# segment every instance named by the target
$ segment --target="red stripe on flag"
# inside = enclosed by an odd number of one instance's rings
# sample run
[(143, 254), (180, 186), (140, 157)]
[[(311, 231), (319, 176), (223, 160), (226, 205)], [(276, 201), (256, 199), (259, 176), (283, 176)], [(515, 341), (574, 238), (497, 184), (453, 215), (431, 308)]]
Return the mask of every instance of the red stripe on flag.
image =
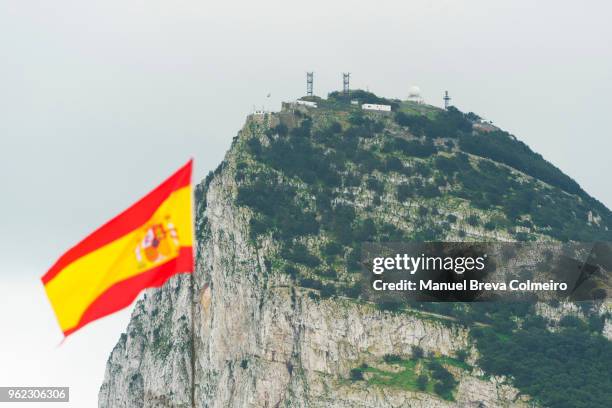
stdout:
[(192, 159), (151, 192), (134, 204), (99, 228), (65, 253), (58, 260), (41, 279), (45, 285), (64, 268), (79, 258), (93, 251), (110, 243), (140, 227), (150, 219), (161, 204), (169, 197), (171, 193), (183, 187), (191, 185)]
[(78, 324), (74, 327), (65, 331), (64, 336), (68, 336), (89, 323), (120, 310), (130, 305), (143, 289), (155, 287), (161, 287), (168, 279), (177, 274), (182, 273), (193, 273), (193, 252), (192, 247), (181, 247), (178, 257), (171, 260), (150, 270), (117, 283), (112, 286), (100, 295), (85, 311)]

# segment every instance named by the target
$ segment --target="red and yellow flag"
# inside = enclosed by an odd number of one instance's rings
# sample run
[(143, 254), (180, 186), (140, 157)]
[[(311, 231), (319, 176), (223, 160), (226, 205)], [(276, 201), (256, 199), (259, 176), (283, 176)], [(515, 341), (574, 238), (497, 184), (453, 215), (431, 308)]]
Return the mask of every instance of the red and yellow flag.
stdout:
[(91, 322), (128, 306), (144, 288), (158, 287), (175, 274), (193, 271), (192, 189), (191, 184), (192, 161), (189, 162), (146, 196), (98, 229), (64, 254), (41, 279), (62, 331), (67, 336)]

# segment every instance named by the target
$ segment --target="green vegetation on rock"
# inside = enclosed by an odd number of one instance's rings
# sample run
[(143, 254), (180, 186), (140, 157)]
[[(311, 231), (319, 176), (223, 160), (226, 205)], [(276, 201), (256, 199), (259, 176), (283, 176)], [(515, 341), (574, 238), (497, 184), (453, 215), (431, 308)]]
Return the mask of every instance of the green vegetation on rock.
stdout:
[(405, 359), (397, 355), (385, 355), (382, 362), (376, 366), (364, 364), (350, 371), (350, 380), (355, 381), (365, 381), (369, 384), (377, 386), (397, 388), (408, 391), (419, 391), (437, 395), (446, 400), (453, 401), (457, 383), (454, 377), (446, 367), (453, 366), (466, 371), (472, 369), (468, 365), (458, 360), (447, 357), (424, 357), (421, 353), (417, 355), (413, 351), (413, 357)]
[(515, 386), (524, 392), (533, 396), (545, 406), (560, 408), (602, 408), (612, 406), (612, 365), (612, 343), (600, 334), (590, 332), (582, 321), (576, 318), (566, 320), (561, 330), (554, 332), (547, 330), (546, 325), (533, 310), (528, 310), (521, 316), (526, 322), (520, 330), (516, 328), (508, 330), (508, 326), (497, 320), (492, 326), (475, 328), (472, 330), (482, 357), (479, 363), (485, 371), (493, 374), (511, 376)]

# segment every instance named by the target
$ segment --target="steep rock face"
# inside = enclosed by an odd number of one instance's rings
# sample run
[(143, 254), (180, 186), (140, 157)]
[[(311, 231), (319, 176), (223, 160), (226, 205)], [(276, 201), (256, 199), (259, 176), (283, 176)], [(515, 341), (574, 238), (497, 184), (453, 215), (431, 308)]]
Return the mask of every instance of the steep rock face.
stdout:
[(104, 381), (99, 393), (99, 407), (186, 407), (191, 406), (191, 333), (190, 322), (191, 314), (189, 288), (189, 276), (180, 276), (169, 281), (162, 290), (149, 290), (144, 299), (137, 303), (126, 333), (122, 334), (108, 361)]
[(458, 350), (470, 349), (467, 331), (434, 316), (395, 314), (378, 310), (370, 304), (344, 299), (315, 301), (309, 298), (305, 289), (290, 289), (286, 275), (273, 273), (266, 268), (263, 258), (268, 243), (262, 242), (259, 248), (249, 242), (247, 216), (233, 204), (234, 181), (230, 171), (224, 170), (211, 180), (206, 193), (204, 213), (204, 238), (200, 243), (195, 285), (192, 292), (191, 276), (178, 276), (160, 290), (153, 290), (144, 300), (139, 301), (126, 334), (121, 337), (109, 360), (104, 383), (100, 391), (99, 407), (191, 407), (191, 340), (188, 321), (191, 314), (193, 293), (196, 331), (195, 346), (196, 364), (195, 405), (199, 407), (273, 407), (277, 406), (316, 407), (431, 407), (476, 406), (481, 403), (488, 407), (524, 406), (516, 390), (501, 381), (484, 379), (461, 372), (456, 402), (445, 401), (433, 395), (390, 388), (365, 387), (347, 380), (350, 370), (362, 363), (379, 360), (386, 354), (410, 355), (413, 346), (419, 346), (426, 352), (452, 357)]
[[(206, 228), (198, 269), (198, 306), (196, 314), (197, 340), (196, 403), (208, 407), (273, 407), (277, 406), (374, 407), (416, 406), (427, 407), (455, 405), (428, 394), (368, 388), (345, 381), (351, 369), (364, 362), (380, 359), (386, 354), (410, 355), (412, 346), (420, 346), (426, 352), (452, 356), (459, 350), (469, 348), (467, 332), (457, 326), (447, 325), (429, 316), (408, 316), (378, 311), (370, 304), (360, 304), (348, 299), (313, 301), (307, 295), (308, 290), (290, 287), (287, 275), (270, 272), (263, 259), (270, 242), (261, 242), (259, 249), (249, 243), (246, 216), (234, 205), (233, 194), (236, 187), (230, 171), (223, 171), (210, 182), (206, 197)], [(484, 402), (491, 406), (506, 406), (517, 397), (516, 390), (499, 391), (504, 387), (466, 375), (461, 382), (457, 405)]]

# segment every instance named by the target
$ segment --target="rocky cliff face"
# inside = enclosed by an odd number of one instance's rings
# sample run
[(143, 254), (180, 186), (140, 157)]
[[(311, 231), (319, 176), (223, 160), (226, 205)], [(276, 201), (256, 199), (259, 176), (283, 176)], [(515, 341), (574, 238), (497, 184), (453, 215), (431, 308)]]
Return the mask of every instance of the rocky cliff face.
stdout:
[(138, 301), (126, 333), (122, 334), (108, 361), (104, 381), (99, 394), (99, 406), (104, 407), (183, 407), (191, 406), (191, 310), (189, 276), (181, 276), (169, 281), (162, 290), (149, 291), (143, 300)]
[(229, 170), (222, 170), (211, 182), (206, 193), (205, 223), (203, 227), (205, 239), (200, 241), (193, 305), (190, 276), (177, 277), (161, 289), (150, 292), (144, 300), (139, 301), (126, 334), (122, 336), (110, 358), (100, 396), (100, 407), (190, 407), (192, 382), (190, 361), (191, 353), (189, 320), (194, 307), (196, 328), (195, 347), (196, 364), (195, 399), (197, 407), (388, 407), (411, 406), (417, 407), (484, 406), (491, 407), (524, 406), (516, 390), (499, 379), (485, 379), (475, 373), (459, 372), (460, 380), (456, 402), (448, 402), (434, 395), (389, 388), (365, 387), (348, 381), (350, 369), (364, 363), (376, 364), (386, 354), (410, 355), (413, 346), (420, 346), (424, 351), (453, 357), (458, 351), (471, 348), (465, 329), (425, 314), (403, 315), (377, 310), (373, 305), (344, 299), (311, 300), (306, 289), (291, 287), (287, 276), (267, 269), (263, 259), (267, 242), (262, 242), (260, 247), (249, 243), (247, 217), (234, 203), (235, 184)]
[[(234, 142), (223, 163), (196, 191), (197, 267), (194, 275), (177, 276), (159, 290), (152, 290), (136, 305), (130, 324), (110, 356), (99, 396), (99, 406), (105, 408), (130, 407), (463, 407), (529, 407), (529, 397), (523, 395), (504, 378), (485, 375), (476, 364), (478, 353), (466, 329), (452, 318), (422, 311), (393, 312), (381, 310), (365, 298), (345, 296), (341, 291), (330, 297), (319, 297), (316, 290), (296, 283), (296, 279), (282, 269), (282, 251), (274, 234), (252, 235), (253, 210), (237, 203), (238, 190), (243, 181), (244, 149), (237, 147), (257, 137), (263, 146), (271, 142), (264, 137), (266, 129), (298, 119), (284, 110), (281, 114), (251, 117)], [(452, 398), (444, 398), (428, 388), (420, 390), (395, 380), (401, 366), (391, 364), (385, 356), (398, 356), (408, 362), (416, 350), (422, 350), (426, 357), (442, 361), (457, 382)], [(389, 199), (389, 212), (366, 208), (373, 200), (371, 193), (357, 191), (351, 194), (352, 200), (337, 196), (336, 202), (344, 200), (380, 219), (400, 216), (402, 224), (415, 214), (415, 203), (404, 205)], [(485, 229), (465, 224), (464, 231), (472, 227), (472, 233), (512, 239), (507, 231)], [(465, 219), (470, 212), (459, 204), (451, 204), (447, 212)], [(362, 380), (355, 382), (351, 371), (358, 367), (368, 367), (361, 371)], [(411, 369), (417, 375), (425, 369), (418, 361)], [(316, 248), (317, 244), (306, 238), (308, 248)], [(454, 226), (448, 234), (456, 236), (459, 227)]]

